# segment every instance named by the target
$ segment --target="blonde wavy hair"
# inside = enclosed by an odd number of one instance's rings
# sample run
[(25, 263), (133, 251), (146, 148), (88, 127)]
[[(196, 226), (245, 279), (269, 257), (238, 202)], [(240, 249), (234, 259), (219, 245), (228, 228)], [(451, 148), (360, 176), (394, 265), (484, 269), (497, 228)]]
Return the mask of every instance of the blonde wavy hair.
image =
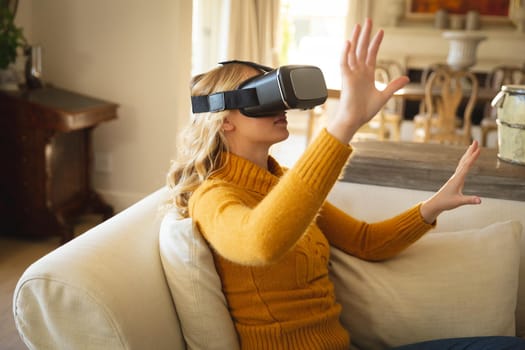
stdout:
[[(180, 217), (185, 218), (189, 216), (188, 209), (188, 203), (189, 199), (198, 186), (212, 173), (221, 167), (221, 155), (229, 150), (222, 127), (224, 118), (231, 112), (225, 109), (225, 111), (194, 114), (192, 123), (183, 130), (178, 138), (177, 157), (172, 163), (167, 175), (167, 184), (171, 193), (167, 207), (176, 209)], [(209, 95), (216, 92), (234, 90), (244, 81), (254, 74), (256, 70), (244, 64), (232, 63), (217, 67), (208, 72), (195, 76), (191, 81), (191, 96)]]

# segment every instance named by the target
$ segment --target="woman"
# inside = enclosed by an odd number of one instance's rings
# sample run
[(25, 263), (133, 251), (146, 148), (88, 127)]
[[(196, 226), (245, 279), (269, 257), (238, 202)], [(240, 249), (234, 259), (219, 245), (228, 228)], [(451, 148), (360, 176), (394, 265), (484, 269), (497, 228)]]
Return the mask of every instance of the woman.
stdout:
[[(372, 118), (393, 93), (409, 81), (405, 76), (391, 82), (384, 91), (378, 91), (373, 83), (376, 57), (383, 35), (381, 30), (371, 39), (371, 21), (367, 20), (363, 28), (356, 26), (341, 58), (342, 85), (339, 109), (335, 117), (311, 144), (292, 168), (286, 171), (268, 154), (270, 146), (289, 137), (285, 110), (268, 117), (254, 118), (243, 115), (238, 109), (195, 115), (192, 125), (187, 129), (180, 158), (170, 169), (167, 179), (173, 194), (173, 202), (181, 216), (192, 218), (211, 247), (242, 349), (349, 349), (350, 336), (339, 322), (341, 307), (335, 301), (333, 286), (328, 275), (329, 246), (333, 245), (350, 254), (368, 260), (388, 259), (408, 247), (436, 224), (436, 219), (441, 212), (467, 204), (480, 204), (478, 196), (463, 196), (462, 190), (466, 175), (479, 155), (480, 150), (476, 141), (469, 147), (449, 181), (432, 197), (395, 217), (378, 223), (368, 224), (349, 216), (325, 201), (328, 194), (344, 167), (352, 151), (348, 144), (357, 130)], [(255, 66), (239, 63), (228, 63), (193, 79), (192, 96), (210, 95), (215, 92), (235, 90), (246, 80), (262, 73)]]

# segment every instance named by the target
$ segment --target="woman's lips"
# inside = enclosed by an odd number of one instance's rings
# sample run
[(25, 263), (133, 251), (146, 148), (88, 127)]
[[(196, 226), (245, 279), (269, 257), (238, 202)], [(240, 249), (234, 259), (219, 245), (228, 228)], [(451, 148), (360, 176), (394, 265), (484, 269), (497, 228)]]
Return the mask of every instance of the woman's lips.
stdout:
[(287, 124), (287, 120), (286, 115), (280, 115), (282, 116), (278, 116), (274, 122), (274, 124)]

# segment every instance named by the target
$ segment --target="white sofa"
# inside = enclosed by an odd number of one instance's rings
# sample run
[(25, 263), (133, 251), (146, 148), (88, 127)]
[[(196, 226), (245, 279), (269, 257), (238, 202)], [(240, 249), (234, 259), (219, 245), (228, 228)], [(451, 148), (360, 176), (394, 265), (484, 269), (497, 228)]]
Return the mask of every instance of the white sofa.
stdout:
[[(166, 198), (167, 191), (164, 187), (124, 211), (64, 245), (32, 264), (21, 277), (14, 293), (13, 311), (17, 327), (23, 340), (30, 349), (182, 349), (186, 348), (177, 312), (174, 306), (159, 254), (158, 238), (159, 206)], [(429, 192), (339, 182), (329, 196), (332, 202), (352, 214), (370, 221), (385, 218), (428, 197)], [(486, 226), (496, 221), (519, 220), (525, 226), (525, 202), (486, 199), (479, 207), (466, 207), (440, 216), (437, 231), (447, 231)], [(525, 336), (525, 269), (522, 265), (520, 272), (521, 287), (517, 307), (516, 335)], [(525, 242), (521, 240), (521, 256), (525, 251)], [(369, 327), (366, 320), (361, 320), (365, 327)], [(388, 310), (382, 312), (388, 315)]]

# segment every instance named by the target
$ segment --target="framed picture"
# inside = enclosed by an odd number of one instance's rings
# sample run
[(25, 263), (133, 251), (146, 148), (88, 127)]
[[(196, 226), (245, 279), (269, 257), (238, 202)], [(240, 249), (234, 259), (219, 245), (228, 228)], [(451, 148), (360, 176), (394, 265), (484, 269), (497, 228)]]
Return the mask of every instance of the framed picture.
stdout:
[(477, 11), (483, 20), (508, 22), (510, 12), (511, 0), (425, 0), (406, 0), (406, 6), (405, 17), (408, 19), (430, 19), (434, 16), (435, 12), (442, 9), (446, 11), (450, 14), (464, 15), (469, 11)]

